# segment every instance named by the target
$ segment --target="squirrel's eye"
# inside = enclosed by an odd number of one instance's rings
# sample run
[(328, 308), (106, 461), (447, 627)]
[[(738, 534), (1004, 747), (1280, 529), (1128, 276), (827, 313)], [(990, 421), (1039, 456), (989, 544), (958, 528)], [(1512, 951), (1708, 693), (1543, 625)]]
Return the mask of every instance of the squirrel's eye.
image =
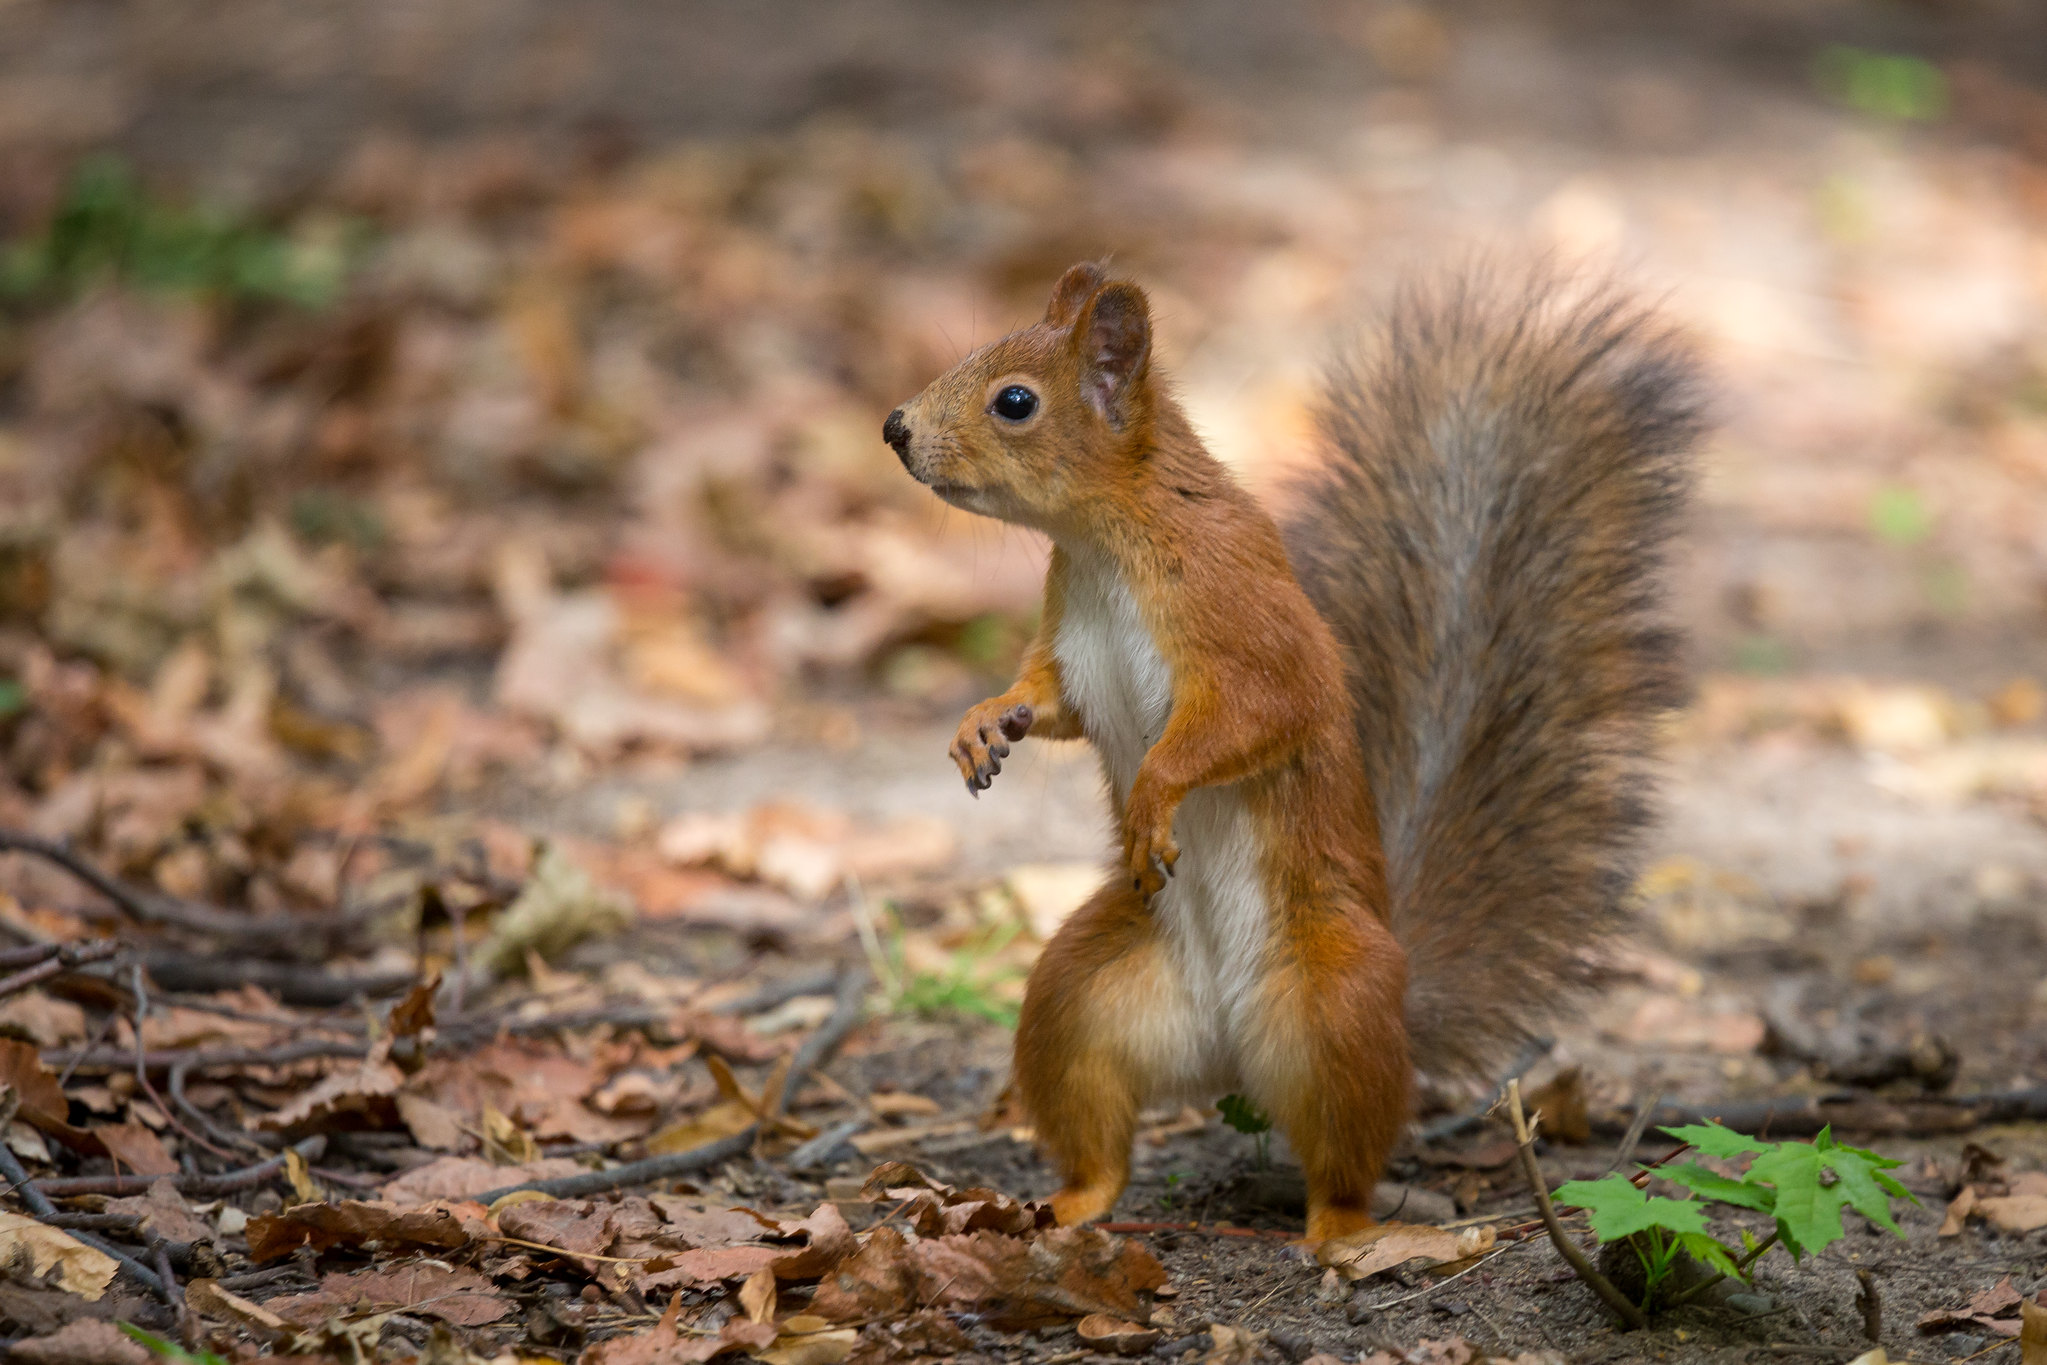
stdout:
[(1030, 417), (1037, 410), (1038, 398), (1036, 394), (1023, 385), (1009, 385), (997, 394), (990, 408), (998, 416), (1011, 422), (1020, 422)]

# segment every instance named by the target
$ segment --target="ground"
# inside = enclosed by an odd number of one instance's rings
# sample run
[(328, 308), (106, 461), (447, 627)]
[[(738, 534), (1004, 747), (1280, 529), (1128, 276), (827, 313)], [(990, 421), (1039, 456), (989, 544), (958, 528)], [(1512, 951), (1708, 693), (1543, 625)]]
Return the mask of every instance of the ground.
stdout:
[[(2047, 1166), (2042, 1120), (1979, 1122), (1957, 1096), (2038, 1096), (2047, 1067), (2047, 81), (2040, 17), (2022, 3), (1072, 5), (505, 4), (12, 4), (0, 20), (0, 829), (57, 841), (131, 888), (121, 911), (35, 852), (0, 855), (0, 929), (28, 955), (104, 940), (113, 956), (0, 987), (9, 1148), (37, 1179), (133, 1170), (186, 1182), (153, 1214), (130, 1192), (59, 1199), (137, 1257), (168, 1238), (175, 1278), (295, 1309), (284, 1329), (200, 1295), (182, 1321), (120, 1274), (104, 1297), (0, 1283), (8, 1339), (116, 1316), (220, 1349), (579, 1354), (648, 1350), (671, 1296), (692, 1344), (745, 1324), (734, 1284), (825, 1232), (693, 1223), (734, 1202), (792, 1221), (830, 1201), (865, 1238), (883, 1211), (854, 1192), (879, 1160), (1021, 1199), (1053, 1187), (1004, 1091), (1017, 981), (1110, 842), (1098, 776), (1082, 746), (1027, 743), (976, 801), (944, 756), (959, 710), (1000, 687), (1032, 620), (1041, 544), (935, 505), (878, 440), (880, 417), (967, 349), (1032, 316), (1067, 263), (1105, 255), (1152, 291), (1164, 362), (1211, 447), (1274, 506), (1313, 449), (1317, 373), (1404, 275), (1491, 251), (1619, 272), (1698, 339), (1718, 421), (1669, 579), (1693, 694), (1668, 727), (1662, 801), (1631, 938), (1603, 957), (1600, 989), (1522, 1079), (1545, 1103), (1549, 1181), (1601, 1175), (1642, 1103), (1721, 1114), (1768, 1099), (1847, 1095), (1847, 1136), (1904, 1161), (1903, 1241), (1863, 1225), (1805, 1263), (1764, 1259), (1755, 1292), (1620, 1333), (1539, 1232), (1501, 1119), (1404, 1149), (1393, 1169), (1410, 1221), (1492, 1220), (1509, 1249), (1447, 1283), (1413, 1265), (1338, 1291), (1285, 1244), (1301, 1198), (1288, 1159), (1205, 1114), (1158, 1114), (1116, 1218), (1165, 1265), (1159, 1350), (1231, 1359), (1231, 1326), (1280, 1355), (1745, 1359), (1863, 1350), (1855, 1271), (1873, 1271), (1892, 1358), (2016, 1360), (2015, 1337), (1916, 1327), (2000, 1283), (2041, 1292), (2047, 1233), (2016, 1211), (1940, 1232), (1951, 1198), (2025, 1189)], [(382, 1224), (293, 1257), (316, 1212), (423, 1169), (399, 1206), (670, 1151), (781, 1119), (775, 1059), (828, 1033), (831, 1061), (788, 1087), (788, 1125), (659, 1206), (598, 1201), (600, 1233), (470, 1204), (417, 1246)], [(922, 1353), (1079, 1361), (1073, 1312), (1019, 1333), (953, 1269), (860, 1329), (938, 1304), (968, 1337)], [(323, 1154), (215, 1197), (199, 1178), (316, 1136)], [(775, 1360), (822, 1289), (783, 1264), (780, 1342), (728, 1341)], [(466, 1288), (437, 1296), (375, 1278), (439, 1260)], [(835, 1034), (841, 968), (866, 973), (861, 1023)], [(852, 1119), (859, 1131), (797, 1168), (796, 1138)], [(984, 1235), (1053, 1245), (1005, 1203)], [(1439, 1093), (1424, 1123), (1480, 1098)]]

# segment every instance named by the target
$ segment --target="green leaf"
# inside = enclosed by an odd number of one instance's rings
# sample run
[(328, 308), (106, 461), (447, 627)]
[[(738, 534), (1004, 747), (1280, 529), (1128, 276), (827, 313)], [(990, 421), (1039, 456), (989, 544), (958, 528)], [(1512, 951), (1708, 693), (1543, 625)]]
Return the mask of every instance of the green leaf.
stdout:
[(1823, 1154), (1815, 1144), (1783, 1143), (1757, 1157), (1748, 1173), (1748, 1180), (1776, 1186), (1776, 1214), (1787, 1245), (1797, 1258), (1806, 1252), (1819, 1252), (1843, 1235), (1841, 1210), (1851, 1196), (1844, 1184), (1827, 1185), (1822, 1181)]
[(1679, 1233), (1679, 1240), (1684, 1249), (1696, 1259), (1735, 1279), (1747, 1279), (1740, 1270), (1731, 1251), (1722, 1243), (1709, 1235), (1701, 1233)]
[(1770, 1188), (1718, 1174), (1696, 1163), (1655, 1168), (1657, 1175), (1689, 1188), (1702, 1197), (1766, 1213), (1774, 1212), (1775, 1194)]
[(1648, 1196), (1634, 1187), (1627, 1177), (1616, 1173), (1595, 1181), (1571, 1181), (1559, 1187), (1554, 1194), (1555, 1201), (1588, 1211), (1590, 1226), (1602, 1242), (1611, 1242), (1651, 1228), (1660, 1228), (1679, 1233), (1705, 1233), (1704, 1211), (1700, 1203)]
[(152, 1352), (179, 1365), (228, 1365), (224, 1358), (211, 1352), (193, 1352), (176, 1343), (165, 1340), (129, 1323), (117, 1323), (120, 1330)]
[(1272, 1127), (1270, 1118), (1256, 1103), (1241, 1095), (1233, 1093), (1225, 1096), (1219, 1101), (1217, 1107), (1226, 1124), (1238, 1132), (1253, 1135), (1267, 1132)]
[(1698, 1149), (1702, 1154), (1717, 1158), (1728, 1159), (1745, 1154), (1761, 1154), (1771, 1150), (1771, 1145), (1761, 1143), (1752, 1138), (1729, 1129), (1715, 1122), (1703, 1124), (1661, 1129), (1667, 1134)]
[[(1886, 1184), (1902, 1189), (1895, 1180), (1876, 1169), (1871, 1160), (1874, 1155), (1850, 1147), (1836, 1147), (1821, 1154), (1823, 1162), (1837, 1177), (1836, 1191), (1842, 1194), (1847, 1204), (1870, 1221), (1888, 1229), (1901, 1238), (1905, 1235), (1895, 1222), (1890, 1209)], [(1874, 1159), (1890, 1165), (1899, 1164), (1879, 1157)]]

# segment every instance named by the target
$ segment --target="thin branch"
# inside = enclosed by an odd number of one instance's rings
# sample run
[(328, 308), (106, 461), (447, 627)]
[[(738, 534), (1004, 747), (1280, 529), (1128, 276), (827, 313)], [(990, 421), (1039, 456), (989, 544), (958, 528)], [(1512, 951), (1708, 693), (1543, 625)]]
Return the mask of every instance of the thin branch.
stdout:
[(111, 940), (92, 940), (83, 943), (43, 945), (3, 955), (18, 960), (32, 951), (35, 955), (31, 965), (0, 979), (0, 998), (5, 998), (84, 965), (114, 956), (119, 950), (119, 945)]
[(552, 1179), (525, 1181), (468, 1197), (487, 1206), (511, 1193), (531, 1190), (558, 1198), (576, 1198), (659, 1181), (709, 1168), (750, 1151), (759, 1126), (752, 1125), (739, 1132), (689, 1150), (623, 1164), (606, 1171), (588, 1172)]
[[(158, 1180), (169, 1180), (181, 1194), (209, 1197), (238, 1192), (261, 1184), (285, 1170), (287, 1153), (281, 1153), (251, 1166), (214, 1175), (187, 1172), (165, 1176), (122, 1175), (57, 1178), (32, 1181), (22, 1187), (23, 1196), (33, 1204), (33, 1198), (66, 1197), (88, 1194), (121, 1196), (143, 1194)], [(316, 1135), (300, 1140), (292, 1149), (310, 1163), (318, 1158), (325, 1148), (325, 1137)]]
[(1561, 1226), (1554, 1211), (1548, 1189), (1533, 1149), (1533, 1134), (1524, 1114), (1517, 1077), (1507, 1083), (1507, 1097), (1522, 1167), (1536, 1199), (1538, 1210), (1552, 1242), (1576, 1274), (1633, 1330), (1647, 1327), (1646, 1315), (1594, 1267)]

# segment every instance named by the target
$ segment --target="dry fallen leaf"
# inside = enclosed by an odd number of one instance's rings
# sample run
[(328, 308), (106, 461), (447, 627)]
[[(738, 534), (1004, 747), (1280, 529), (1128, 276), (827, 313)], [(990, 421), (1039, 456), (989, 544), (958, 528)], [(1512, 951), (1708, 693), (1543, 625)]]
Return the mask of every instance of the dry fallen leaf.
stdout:
[(1103, 1314), (1090, 1314), (1080, 1320), (1076, 1329), (1078, 1337), (1089, 1349), (1121, 1355), (1135, 1355), (1147, 1352), (1161, 1339), (1162, 1333), (1159, 1328), (1143, 1326)]
[(151, 1365), (157, 1358), (111, 1322), (95, 1319), (83, 1319), (69, 1323), (50, 1335), (16, 1341), (9, 1347), (8, 1360), (11, 1365)]
[(295, 1328), (310, 1329), (341, 1314), (354, 1315), (366, 1312), (399, 1311), (437, 1318), (456, 1326), (473, 1327), (497, 1321), (515, 1312), (513, 1303), (498, 1293), (493, 1283), (474, 1270), (427, 1261), (389, 1268), (326, 1274), (315, 1291), (269, 1299), (264, 1307)]
[(2022, 1365), (2047, 1365), (2047, 1307), (2036, 1300), (2029, 1300), (2021, 1305), (2022, 1324), (2020, 1334)]
[(468, 1245), (476, 1236), (485, 1232), (481, 1206), (437, 1203), (408, 1207), (383, 1201), (352, 1201), (300, 1204), (278, 1213), (255, 1215), (245, 1228), (251, 1259), (262, 1262), (288, 1255), (301, 1246), (310, 1246), (317, 1252), (336, 1245), (357, 1247), (374, 1240), (386, 1250), (448, 1251)]
[(2026, 1300), (2007, 1275), (1991, 1288), (1976, 1292), (1961, 1309), (1936, 1310), (1921, 1317), (1917, 1325), (1922, 1332), (1937, 1332), (1959, 1330), (1987, 1330), (2005, 1337), (2016, 1337), (2021, 1329), (2020, 1308)]
[(1345, 1280), (1356, 1281), (1391, 1270), (1412, 1260), (1423, 1260), (1432, 1265), (1457, 1261), (1483, 1253), (1495, 1244), (1496, 1230), (1490, 1226), (1453, 1230), (1421, 1225), (1383, 1224), (1365, 1231), (1324, 1241), (1316, 1252), (1319, 1262), (1336, 1270)]
[(91, 1302), (103, 1297), (119, 1266), (110, 1256), (32, 1218), (0, 1211), (0, 1265), (21, 1265), (31, 1279), (41, 1279), (55, 1269), (57, 1284)]

